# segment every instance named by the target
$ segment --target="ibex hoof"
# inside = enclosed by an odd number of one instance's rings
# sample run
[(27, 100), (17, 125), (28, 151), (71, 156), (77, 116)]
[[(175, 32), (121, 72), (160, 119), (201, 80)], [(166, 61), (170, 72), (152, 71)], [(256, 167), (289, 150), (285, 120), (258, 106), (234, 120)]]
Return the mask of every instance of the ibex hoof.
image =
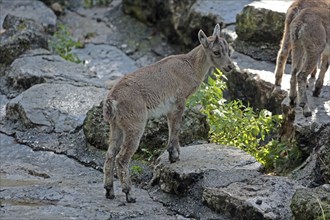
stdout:
[(276, 85), (273, 90), (271, 94), (274, 95), (277, 93), (279, 93), (281, 90), (281, 86), (278, 86)]
[(111, 193), (107, 190), (105, 196), (107, 199), (114, 199), (115, 197), (115, 195)]
[(170, 157), (169, 159), (171, 163), (174, 163), (180, 160), (179, 157)]
[(312, 113), (308, 105), (305, 105), (303, 108), (303, 114), (305, 117), (309, 117), (312, 116)]
[(320, 89), (315, 89), (313, 92), (313, 96), (316, 97), (318, 97), (320, 94)]
[(312, 116), (312, 112), (310, 111), (303, 111), (303, 113), (304, 117), (308, 117)]
[(126, 199), (127, 203), (136, 203), (136, 198), (133, 197), (128, 194), (126, 194)]
[(295, 97), (291, 97), (290, 95), (289, 99), (290, 97), (290, 104), (291, 106), (295, 106), (296, 102), (295, 104)]

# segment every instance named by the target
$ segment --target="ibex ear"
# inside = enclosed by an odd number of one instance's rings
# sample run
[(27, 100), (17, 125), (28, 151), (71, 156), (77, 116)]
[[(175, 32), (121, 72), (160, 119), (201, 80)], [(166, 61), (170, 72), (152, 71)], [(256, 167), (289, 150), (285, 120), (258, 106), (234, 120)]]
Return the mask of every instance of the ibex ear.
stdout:
[(220, 37), (220, 35), (221, 29), (219, 24), (217, 24), (214, 29), (213, 34), (213, 36), (217, 36)]
[(199, 30), (198, 35), (199, 41), (205, 49), (206, 48), (207, 48), (209, 44), (208, 41), (207, 37), (203, 31), (201, 30)]

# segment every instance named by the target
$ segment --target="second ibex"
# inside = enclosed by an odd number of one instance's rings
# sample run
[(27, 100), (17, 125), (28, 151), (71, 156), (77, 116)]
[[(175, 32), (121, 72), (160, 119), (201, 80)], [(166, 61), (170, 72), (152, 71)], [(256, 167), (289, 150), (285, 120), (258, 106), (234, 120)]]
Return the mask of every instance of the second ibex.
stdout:
[(215, 67), (223, 71), (228, 72), (232, 70), (234, 66), (229, 56), (229, 46), (225, 39), (220, 37), (220, 26), (217, 24), (214, 29), (213, 36), (207, 37), (201, 29), (198, 33), (198, 39), (201, 44), (186, 54), (170, 56), (161, 60), (154, 64), (145, 67), (123, 77), (110, 91), (104, 103), (104, 118), (110, 123), (110, 131), (109, 148), (106, 154), (106, 158), (104, 166), (104, 187), (106, 191), (106, 198), (113, 199), (115, 195), (113, 186), (114, 166), (116, 166), (116, 171), (121, 183), (122, 190), (126, 195), (126, 202), (135, 202), (136, 200), (131, 191), (131, 182), (129, 174), (129, 164), (132, 157), (138, 148), (140, 140), (144, 131), (148, 118), (166, 115), (168, 119), (169, 134), (168, 145), (169, 159), (172, 163), (179, 160), (180, 150), (178, 135), (187, 98), (196, 91), (203, 81), (210, 68)]

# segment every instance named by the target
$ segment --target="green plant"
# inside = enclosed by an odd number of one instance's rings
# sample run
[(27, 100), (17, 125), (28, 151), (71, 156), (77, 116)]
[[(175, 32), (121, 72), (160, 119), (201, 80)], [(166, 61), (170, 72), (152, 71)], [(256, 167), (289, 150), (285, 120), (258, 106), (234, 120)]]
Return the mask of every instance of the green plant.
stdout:
[(138, 175), (142, 174), (143, 170), (143, 168), (137, 165), (135, 165), (130, 168), (131, 174), (132, 175)]
[(49, 41), (49, 45), (51, 50), (65, 59), (71, 62), (79, 63), (81, 62), (79, 59), (72, 51), (74, 48), (78, 48), (82, 47), (82, 44), (78, 41), (74, 40), (72, 35), (68, 29), (64, 24), (59, 23), (57, 27), (57, 30)]
[(210, 141), (215, 143), (234, 146), (238, 147), (256, 157), (256, 159), (268, 168), (274, 167), (273, 163), (273, 159), (277, 159), (277, 151), (272, 148), (274, 146), (263, 147), (261, 143), (266, 142), (268, 137), (278, 129), (282, 120), (282, 115), (272, 115), (269, 111), (264, 109), (259, 112), (255, 112), (252, 107), (244, 105), (242, 101), (236, 100), (229, 102), (223, 98), (223, 91), (226, 87), (225, 83), (220, 79), (225, 76), (218, 70), (216, 74), (208, 78), (208, 83), (203, 83), (199, 91), (190, 98), (187, 103), (188, 107), (200, 107), (202, 112), (207, 115), (210, 126)]
[(273, 170), (279, 173), (286, 174), (302, 162), (302, 154), (300, 150), (295, 142), (289, 143), (291, 142), (281, 142), (275, 139), (273, 139), (265, 145), (260, 147), (260, 148), (255, 156), (257, 160), (263, 164), (268, 171)]

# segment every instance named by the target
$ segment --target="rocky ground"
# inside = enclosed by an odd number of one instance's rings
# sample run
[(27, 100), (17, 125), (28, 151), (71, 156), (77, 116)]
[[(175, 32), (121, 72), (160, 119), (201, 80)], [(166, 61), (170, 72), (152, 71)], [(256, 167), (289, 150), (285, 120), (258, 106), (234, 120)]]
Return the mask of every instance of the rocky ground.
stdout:
[[(136, 1), (135, 9), (144, 4), (144, 15), (133, 10), (128, 0), (115, 0), (107, 6), (86, 9), (80, 0), (58, 1), (60, 7), (51, 0), (40, 1), (18, 0), (1, 0), (0, 5), (0, 86), (0, 154), (0, 219), (225, 219), (289, 219), (294, 215), (299, 219), (306, 208), (300, 198), (307, 193), (310, 197), (310, 220), (319, 215), (320, 203), (325, 211), (330, 210), (329, 165), (330, 85), (329, 72), (326, 77), (324, 89), (319, 99), (313, 99), (313, 117), (305, 119), (297, 112), (294, 121), (290, 122), (299, 138), (307, 145), (305, 152), (312, 152), (316, 145), (316, 152), (290, 178), (266, 175), (261, 172), (261, 165), (252, 157), (240, 150), (232, 147), (206, 144), (203, 134), (196, 139), (184, 140), (186, 144), (205, 143), (182, 148), (181, 161), (169, 165), (166, 152), (156, 161), (153, 179), (150, 186), (145, 185), (145, 180), (151, 180), (153, 170), (144, 164), (133, 162), (143, 168), (136, 186), (137, 204), (127, 204), (117, 181), (115, 181), (116, 200), (105, 200), (102, 184), (102, 166), (104, 159), (104, 151), (97, 148), (105, 147), (104, 140), (97, 140), (106, 135), (88, 137), (88, 119), (92, 118), (95, 126), (102, 126), (96, 111), (105, 95), (115, 80), (129, 72), (158, 60), (165, 56), (187, 50), (195, 44), (188, 31), (201, 28), (209, 33), (216, 22), (225, 24), (225, 34), (229, 41), (238, 42), (235, 47), (242, 52), (249, 50), (249, 56), (235, 51), (233, 58), (241, 70), (227, 77), (232, 96), (249, 100), (255, 107), (271, 107), (274, 112), (280, 111), (280, 104), (288, 87), (289, 75), (284, 76), (283, 90), (276, 99), (271, 99), (274, 64), (266, 60), (274, 60), (273, 46), (266, 42), (261, 46), (247, 43), (241, 38), (235, 41), (237, 36), (235, 32), (236, 14), (241, 12), (249, 0), (235, 1), (234, 5), (225, 1), (181, 1), (187, 3), (175, 7), (166, 4), (170, 1), (157, 5), (143, 1)], [(69, 62), (49, 51), (47, 40), (59, 21), (69, 27), (76, 38), (84, 42), (84, 47), (73, 51), (83, 62), (79, 64)], [(208, 129), (202, 116), (194, 113), (187, 113), (187, 119), (184, 128), (183, 136), (194, 137)], [(151, 139), (148, 132), (145, 136), (146, 143), (164, 144), (166, 129), (152, 130), (156, 127), (163, 128), (166, 121), (152, 121), (151, 131), (157, 134), (157, 139)], [(284, 13), (286, 5), (276, 1), (280, 9), (272, 10), (256, 3), (243, 10), (251, 13), (263, 10), (275, 18)], [(159, 20), (156, 6), (162, 7), (164, 18)], [(178, 12), (185, 13), (188, 20), (177, 19)], [(253, 59), (250, 53), (259, 54), (256, 58), (265, 57), (264, 61)], [(122, 12), (133, 14), (147, 25)], [(254, 48), (265, 48), (265, 54), (261, 54)], [(322, 173), (323, 179), (317, 179), (316, 172)], [(185, 24), (189, 19), (195, 21), (189, 26)], [(173, 34), (176, 40), (167, 36), (167, 32)], [(162, 28), (170, 19), (172, 23), (167, 27)], [(313, 189), (305, 188), (313, 185), (318, 187)], [(250, 98), (259, 99), (253, 103)], [(319, 200), (314, 203), (315, 194)], [(239, 22), (244, 23), (244, 15)], [(180, 47), (172, 43), (186, 45)], [(189, 10), (181, 10), (189, 6)]]

